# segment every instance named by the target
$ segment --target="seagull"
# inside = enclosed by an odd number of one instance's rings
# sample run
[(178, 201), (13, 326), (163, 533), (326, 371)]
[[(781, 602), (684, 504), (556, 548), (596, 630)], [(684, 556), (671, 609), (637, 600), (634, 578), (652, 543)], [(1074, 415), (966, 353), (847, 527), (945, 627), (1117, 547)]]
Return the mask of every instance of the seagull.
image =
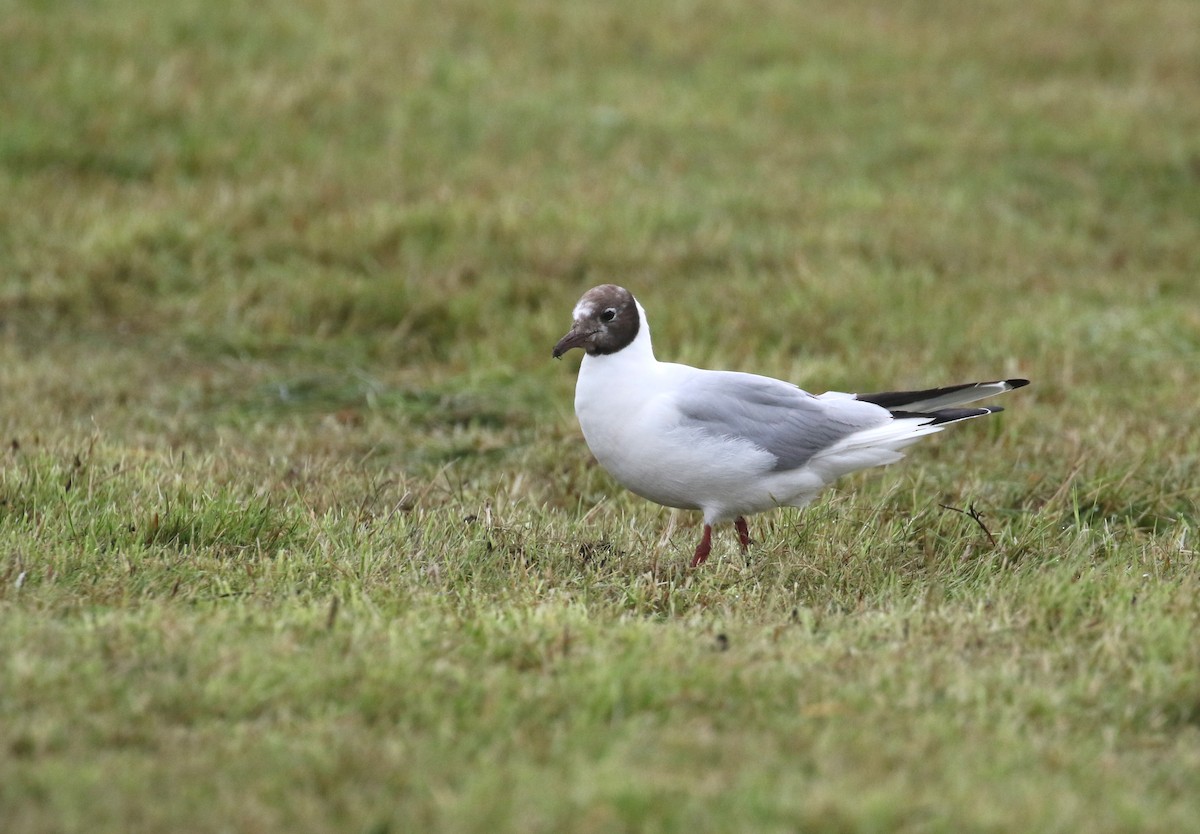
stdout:
[(1028, 385), (1026, 378), (979, 382), (923, 390), (861, 394), (835, 392), (813, 395), (788, 382), (756, 374), (702, 369), (655, 359), (645, 309), (626, 288), (607, 283), (588, 290), (574, 307), (572, 328), (554, 345), (552, 356), (557, 359), (576, 347), (584, 350), (576, 385), (574, 408), (586, 442), (598, 462), (625, 488), (659, 505), (703, 512), (703, 533), (690, 565), (695, 569), (711, 554), (713, 525), (733, 521), (744, 553), (751, 543), (746, 516), (783, 506), (803, 508), (824, 488), (846, 473), (899, 461), (904, 447), (951, 424), (1002, 411), (996, 406), (963, 408), (959, 406)]

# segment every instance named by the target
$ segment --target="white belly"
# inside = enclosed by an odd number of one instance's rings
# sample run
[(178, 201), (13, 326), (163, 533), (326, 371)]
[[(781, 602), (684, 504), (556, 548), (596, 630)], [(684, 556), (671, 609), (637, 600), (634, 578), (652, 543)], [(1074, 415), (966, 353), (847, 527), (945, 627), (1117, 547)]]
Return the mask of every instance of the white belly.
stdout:
[[(714, 437), (684, 424), (669, 395), (662, 392), (665, 387), (643, 378), (637, 386), (623, 384), (618, 374), (588, 373), (582, 368), (576, 388), (575, 409), (587, 444), (598, 461), (622, 486), (645, 498), (665, 506), (703, 510), (709, 521), (722, 521), (784, 505), (803, 505), (825, 484), (814, 472), (774, 473), (775, 457), (747, 440)], [(656, 369), (662, 383), (681, 366), (659, 365)]]

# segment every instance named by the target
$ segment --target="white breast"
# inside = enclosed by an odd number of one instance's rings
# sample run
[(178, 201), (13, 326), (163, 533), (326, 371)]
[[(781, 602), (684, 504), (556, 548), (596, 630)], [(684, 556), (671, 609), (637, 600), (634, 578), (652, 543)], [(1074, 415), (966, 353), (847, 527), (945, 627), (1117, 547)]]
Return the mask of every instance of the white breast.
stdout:
[(737, 512), (750, 511), (751, 504), (766, 509), (784, 502), (785, 496), (771, 496), (764, 488), (763, 476), (775, 464), (774, 456), (746, 441), (711, 437), (683, 424), (672, 393), (697, 369), (666, 363), (633, 361), (624, 351), (609, 356), (585, 357), (576, 386), (575, 410), (588, 446), (599, 462), (618, 482), (638, 495), (667, 506), (719, 512), (722, 507), (739, 507)]

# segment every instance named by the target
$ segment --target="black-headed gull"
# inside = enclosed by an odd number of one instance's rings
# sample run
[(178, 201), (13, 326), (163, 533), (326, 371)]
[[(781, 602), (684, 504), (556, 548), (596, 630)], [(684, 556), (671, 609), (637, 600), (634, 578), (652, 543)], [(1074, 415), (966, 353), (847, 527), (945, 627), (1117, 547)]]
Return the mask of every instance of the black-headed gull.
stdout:
[(787, 382), (753, 374), (702, 369), (655, 360), (645, 310), (628, 290), (608, 283), (588, 290), (573, 309), (573, 325), (552, 350), (556, 359), (575, 347), (585, 350), (576, 385), (575, 410), (587, 444), (598, 461), (622, 486), (660, 505), (703, 511), (703, 534), (691, 564), (695, 568), (709, 557), (713, 524), (734, 521), (743, 551), (751, 544), (745, 516), (782, 506), (804, 507), (825, 487), (845, 473), (898, 461), (905, 446), (952, 423), (1000, 411), (1000, 407), (956, 407), (1029, 384), (1024, 378), (974, 383), (917, 391), (858, 394), (831, 392), (814, 396)]

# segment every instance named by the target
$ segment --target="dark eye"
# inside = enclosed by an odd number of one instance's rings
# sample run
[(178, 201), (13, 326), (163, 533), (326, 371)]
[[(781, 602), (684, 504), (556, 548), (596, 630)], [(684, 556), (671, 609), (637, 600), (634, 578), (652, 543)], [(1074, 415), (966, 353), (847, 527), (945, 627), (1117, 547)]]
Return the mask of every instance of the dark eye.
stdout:
[(599, 318), (601, 322), (606, 323), (611, 322), (615, 318), (616, 312), (615, 308), (608, 308), (602, 312)]

